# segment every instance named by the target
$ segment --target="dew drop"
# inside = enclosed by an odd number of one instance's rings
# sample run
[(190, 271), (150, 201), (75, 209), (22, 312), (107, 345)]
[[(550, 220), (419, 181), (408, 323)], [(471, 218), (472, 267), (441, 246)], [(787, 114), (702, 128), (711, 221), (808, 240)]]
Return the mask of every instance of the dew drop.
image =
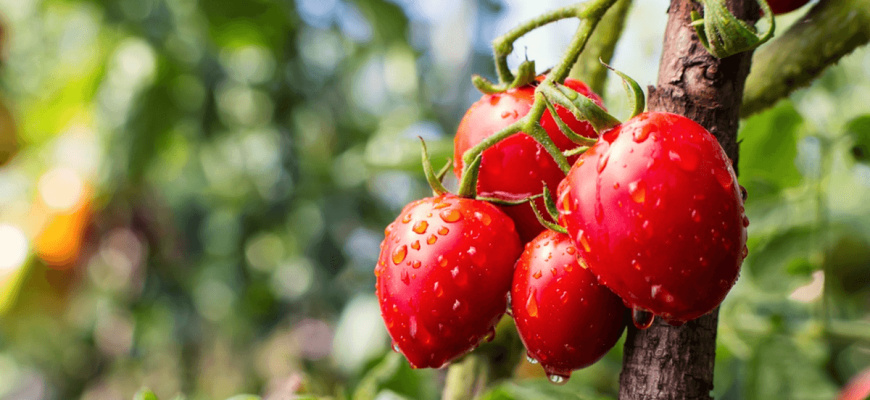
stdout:
[(691, 213), (692, 220), (696, 222), (700, 222), (701, 221), (701, 217), (699, 212), (698, 211), (693, 209)]
[(447, 234), (449, 233), (449, 229), (446, 227), (442, 227), (438, 230), (438, 234), (442, 235), (442, 236)]
[(451, 203), (447, 202), (441, 202), (432, 208), (437, 210), (446, 208), (452, 205)]
[(448, 265), (448, 261), (447, 258), (442, 255), (439, 255), (437, 259), (438, 262), (441, 267), (445, 267)]
[(699, 262), (702, 267), (707, 267), (709, 264), (708, 260), (703, 257), (699, 257)]
[(570, 246), (566, 248), (566, 253), (570, 255), (574, 255), (576, 253), (576, 249), (574, 246)]
[(732, 176), (730, 172), (727, 169), (715, 168), (711, 170), (722, 187), (727, 189), (730, 188), (733, 183)]
[(526, 310), (530, 318), (531, 317), (537, 317), (538, 313), (538, 307), (536, 299), (536, 291), (534, 288), (530, 288), (530, 293), (526, 305)]
[(613, 184), (613, 188), (615, 189), (618, 189), (620, 186), (618, 182), (616, 182)]
[(532, 275), (533, 277), (533, 278), (537, 279), (541, 278), (542, 274), (543, 273), (539, 270)]
[(692, 147), (686, 147), (682, 149), (681, 153), (678, 153), (672, 149), (668, 154), (670, 159), (682, 169), (689, 172), (696, 170), (700, 162), (700, 158), (696, 150)]
[(568, 291), (566, 290), (565, 292), (564, 290), (560, 296), (560, 299), (563, 305), (567, 304), (568, 300)]
[(745, 259), (748, 255), (748, 247), (745, 245), (744, 244), (741, 255)]
[(394, 342), (392, 344), (392, 350), (397, 353), (402, 354), (401, 351), (400, 347), (399, 347), (398, 343)]
[(578, 233), (579, 241), (582, 246), (583, 246), (584, 250), (588, 253), (592, 250), (588, 242), (588, 240), (586, 236), (582, 230), (579, 230)]
[(634, 202), (639, 203), (644, 203), (645, 199), (645, 189), (644, 185), (642, 181), (637, 181), (629, 184), (629, 192), (631, 197)]
[(748, 193), (746, 189), (746, 188), (741, 185), (739, 185), (739, 188), (741, 193), (741, 197), (744, 202), (746, 201), (748, 197)]
[(637, 270), (641, 270), (641, 266), (639, 262), (638, 263), (636, 259), (633, 259), (631, 262), (632, 266)]
[(554, 266), (552, 269), (551, 267), (551, 274), (555, 277), (557, 274), (557, 270)]
[(403, 270), (401, 274), (401, 280), (404, 284), (409, 285), (410, 281), (410, 279), (409, 275), (407, 271)]
[(526, 359), (530, 364), (537, 364), (539, 363), (538, 360), (537, 360), (529, 354), (527, 352)]
[(750, 224), (749, 218), (744, 215), (742, 219), (742, 223), (744, 228), (748, 227)]
[(501, 113), (501, 118), (504, 119), (508, 118), (513, 114), (509, 111), (505, 111)]
[(436, 296), (437, 297), (442, 297), (444, 293), (443, 288), (440, 287), (439, 282), (435, 282), (433, 289)]
[(636, 328), (640, 330), (644, 330), (648, 328), (652, 325), (654, 319), (654, 315), (650, 312), (646, 310), (636, 307), (632, 309), (632, 319), (634, 324)]
[(420, 220), (422, 221), (419, 221), (414, 225), (412, 229), (415, 233), (420, 234), (424, 234), (426, 231), (428, 227), (428, 222), (424, 220)]
[(482, 252), (478, 251), (475, 247), (471, 247), (466, 251), (471, 257), (473, 264), (477, 266), (483, 266), (486, 262), (486, 255)]
[(408, 213), (403, 217), (402, 222), (406, 224), (410, 222), (411, 220), (411, 213)]
[(489, 215), (479, 212), (475, 212), (474, 215), (484, 226), (488, 226), (491, 222), (491, 218)]
[(407, 252), (407, 245), (403, 245), (395, 249), (392, 255), (392, 259), (393, 263), (397, 265), (401, 263), (405, 259)]
[(571, 272), (573, 269), (573, 263), (566, 263), (563, 268), (567, 272)]
[[(455, 267), (451, 270), (451, 274), (453, 278), (456, 278), (459, 273), (459, 266)], [(445, 264), (446, 266), (446, 263)]]
[(417, 269), (419, 269), (422, 265), (421, 261), (417, 260), (414, 260), (412, 264), (412, 268)]
[(646, 140), (650, 133), (651, 129), (646, 125), (644, 125), (639, 128), (634, 130), (632, 134), (632, 137), (635, 142), (640, 143)]
[(597, 166), (597, 171), (600, 173), (605, 169), (609, 159), (610, 152), (609, 151), (600, 157)]
[(452, 309), (454, 310), (452, 311), (457, 311), (460, 307), (461, 304), (459, 300), (457, 298), (454, 303)]
[(427, 243), (431, 245), (432, 244), (436, 243), (437, 239), (437, 237), (433, 234), (427, 239)]
[(554, 384), (557, 385), (561, 385), (559, 386), (566, 384), (570, 377), (570, 375), (565, 375), (552, 373), (548, 373), (547, 376), (549, 381)]
[(661, 285), (652, 285), (651, 288), (651, 296), (652, 298), (656, 298), (657, 296), (661, 291)]
[(415, 240), (411, 245), (411, 248), (415, 250), (419, 250), (420, 249), (420, 245), (419, 240)]
[(462, 216), (458, 210), (452, 209), (444, 210), (439, 213), (439, 215), (443, 221), (450, 223), (455, 222), (460, 220)]

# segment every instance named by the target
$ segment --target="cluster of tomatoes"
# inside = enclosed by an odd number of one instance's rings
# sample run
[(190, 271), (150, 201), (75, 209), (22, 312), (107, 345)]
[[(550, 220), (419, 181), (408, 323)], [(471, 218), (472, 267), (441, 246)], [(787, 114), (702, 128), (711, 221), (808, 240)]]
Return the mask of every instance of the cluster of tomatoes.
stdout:
[[(558, 121), (546, 111), (539, 122), (554, 143), (567, 154), (578, 147), (560, 128), (597, 141), (583, 153), (567, 158), (573, 166), (567, 176), (540, 143), (521, 131), (483, 150), (477, 175), (476, 196), (469, 198), (443, 193), (408, 204), (386, 231), (375, 273), (382, 316), (393, 341), (394, 350), (403, 354), (414, 368), (441, 367), (493, 337), (495, 325), (507, 311), (512, 316), (531, 361), (540, 363), (554, 383), (564, 382), (573, 370), (595, 363), (617, 342), (630, 318), (641, 329), (649, 327), (656, 315), (674, 326), (706, 314), (719, 305), (736, 280), (746, 251), (746, 220), (743, 207), (744, 197), (730, 162), (715, 138), (698, 124), (680, 115), (646, 112), (600, 134), (563, 107), (555, 105)], [(525, 86), (484, 96), (465, 113), (455, 138), (454, 171), (459, 177), (466, 169), (462, 161), (465, 152), (496, 132), (525, 116), (533, 105), (537, 82)], [(569, 79), (563, 85), (601, 106), (601, 99), (581, 81)], [(550, 210), (553, 221), (547, 222), (538, 210)], [(541, 192), (557, 192), (555, 199)]]

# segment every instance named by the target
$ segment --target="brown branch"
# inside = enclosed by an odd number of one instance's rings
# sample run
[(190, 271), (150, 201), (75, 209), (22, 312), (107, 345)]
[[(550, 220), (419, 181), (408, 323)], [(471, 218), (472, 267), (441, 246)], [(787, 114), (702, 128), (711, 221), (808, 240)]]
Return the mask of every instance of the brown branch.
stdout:
[[(684, 115), (699, 123), (715, 135), (736, 167), (738, 155), (737, 131), (744, 84), (750, 68), (752, 52), (745, 52), (723, 59), (714, 58), (702, 47), (690, 24), (690, 12), (701, 7), (694, 0), (671, 0), (657, 87), (649, 87), (649, 108), (653, 111), (665, 111)], [(625, 400), (680, 399), (709, 399), (713, 384), (713, 375), (718, 310), (680, 327), (672, 327), (659, 320), (648, 330), (639, 331), (630, 326), (624, 350), (623, 369), (620, 378), (619, 399)], [(729, 8), (739, 19), (755, 21), (759, 13), (755, 0), (727, 0)]]

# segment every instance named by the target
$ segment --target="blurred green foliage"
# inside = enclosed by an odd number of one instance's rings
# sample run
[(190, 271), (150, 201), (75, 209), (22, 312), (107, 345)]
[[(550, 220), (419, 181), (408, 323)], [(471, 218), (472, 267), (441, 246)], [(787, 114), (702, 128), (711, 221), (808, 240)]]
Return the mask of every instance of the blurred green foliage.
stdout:
[[(0, 257), (0, 399), (129, 399), (144, 385), (155, 392), (138, 392), (138, 398), (220, 399), (253, 392), (268, 400), (293, 393), (319, 398), (438, 399), (444, 371), (414, 370), (390, 349), (374, 295), (373, 269), (383, 228), (407, 202), (426, 195), (417, 136), (425, 138), (437, 168), (452, 151), (451, 133), (476, 94), (468, 78), (472, 72), (493, 76), (487, 45), (506, 21), (530, 17), (527, 6), (486, 1), (288, 0), (0, 0), (3, 22), (2, 102), (11, 115), (0, 115), (0, 160), (18, 152), (0, 171), (0, 228), (29, 238), (23, 251), (8, 243)], [(741, 278), (722, 308), (717, 356), (715, 396), (722, 399), (829, 399), (851, 377), (870, 366), (870, 176), (866, 161), (870, 53), (864, 48), (831, 69), (814, 86), (743, 123), (739, 179), (749, 192), (750, 252)], [(574, 374), (567, 386), (550, 386), (539, 366), (515, 361), (516, 337), (499, 333), (499, 339), (480, 350), (496, 361), (495, 375), (516, 378), (494, 382), (482, 399), (616, 398), (622, 343), (597, 364)], [(74, 171), (92, 190), (87, 201), (91, 217), (82, 232), (84, 243), (72, 265), (59, 266), (43, 261), (31, 247), (41, 233), (31, 210), (46, 196), (42, 176), (54, 169)], [(656, 65), (656, 49), (636, 50), (635, 26), (662, 26), (665, 2), (637, 5), (612, 65), (633, 74), (638, 65)], [(619, 83), (612, 78), (606, 94), (618, 116), (624, 100)], [(560, 50), (558, 37), (532, 46)], [(656, 72), (647, 68), (636, 76), (642, 82)]]

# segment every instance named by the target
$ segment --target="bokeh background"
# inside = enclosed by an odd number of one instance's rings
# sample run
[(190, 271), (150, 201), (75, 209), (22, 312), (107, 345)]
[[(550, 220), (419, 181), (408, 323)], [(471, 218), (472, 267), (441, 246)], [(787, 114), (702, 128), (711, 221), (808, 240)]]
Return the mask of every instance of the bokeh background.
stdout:
[[(451, 152), (454, 131), (465, 109), (480, 96), (469, 83), (471, 73), (494, 76), (488, 42), (517, 23), (569, 1), (441, 0), (1, 0), (0, 95), (0, 399), (129, 399), (144, 384), (162, 398), (221, 399), (241, 392), (288, 399), (295, 393), (334, 398), (437, 399), (444, 372), (412, 370), (391, 351), (375, 298), (373, 269), (384, 227), (406, 203), (429, 193), (419, 163), (419, 135), (427, 140), (438, 166)], [(811, 86), (741, 124), (740, 182), (749, 189), (750, 253), (738, 283), (722, 307), (717, 350), (715, 396), (721, 399), (831, 399), (851, 377), (870, 367), (870, 170), (861, 160), (870, 154), (870, 94), (870, 52), (865, 47), (846, 57)], [(494, 383), (487, 399), (615, 398), (621, 355), (620, 344), (602, 362), (575, 374), (566, 387), (548, 385), (540, 368), (524, 361), (504, 366), (515, 379)], [(667, 1), (640, 0), (633, 7), (612, 64), (646, 85), (655, 82)], [(577, 22), (561, 22), (522, 38), (509, 62), (514, 67), (527, 56), (543, 68), (553, 65)], [(624, 118), (628, 107), (619, 83), (611, 79), (604, 94), (609, 110)], [(778, 18), (780, 33), (807, 8)]]

